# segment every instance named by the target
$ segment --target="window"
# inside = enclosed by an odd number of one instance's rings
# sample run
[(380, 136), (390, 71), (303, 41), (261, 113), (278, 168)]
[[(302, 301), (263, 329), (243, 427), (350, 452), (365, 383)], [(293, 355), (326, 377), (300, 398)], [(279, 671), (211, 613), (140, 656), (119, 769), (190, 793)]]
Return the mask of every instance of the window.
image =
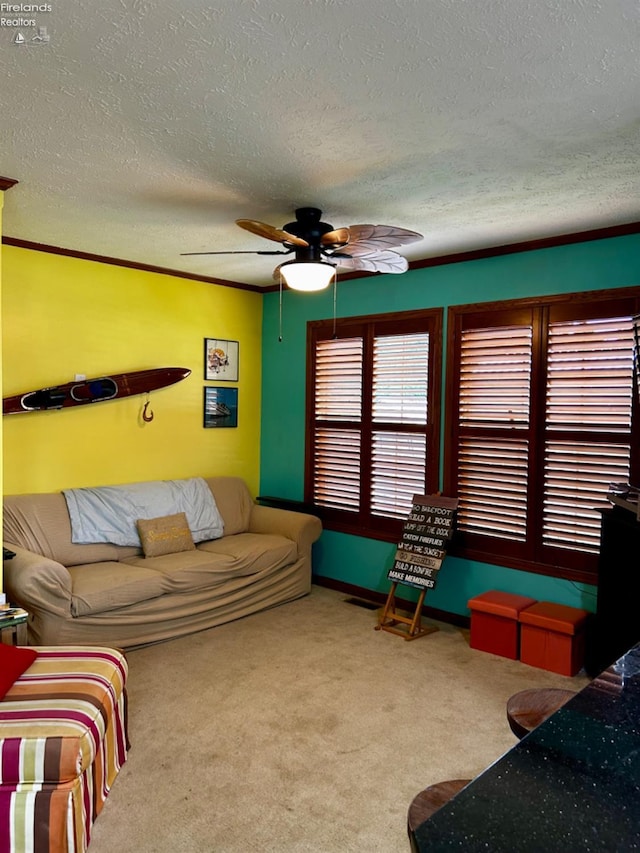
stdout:
[(336, 320), (312, 322), (308, 324), (309, 374), (306, 486), (305, 499), (322, 507), (325, 527), (392, 541), (399, 535), (401, 523), (410, 510), (413, 495), (434, 492), (438, 487), (438, 435), (441, 358), (442, 310), (436, 310)]
[(596, 576), (600, 529), (600, 508), (607, 506), (606, 495), (610, 482), (633, 480), (638, 464), (633, 368), (633, 317), (640, 304), (638, 288), (538, 300), (456, 307), (449, 309), (450, 342), (448, 371), (447, 432), (452, 444), (447, 448), (445, 493), (459, 496), (457, 552), (464, 556), (566, 578), (593, 582)]

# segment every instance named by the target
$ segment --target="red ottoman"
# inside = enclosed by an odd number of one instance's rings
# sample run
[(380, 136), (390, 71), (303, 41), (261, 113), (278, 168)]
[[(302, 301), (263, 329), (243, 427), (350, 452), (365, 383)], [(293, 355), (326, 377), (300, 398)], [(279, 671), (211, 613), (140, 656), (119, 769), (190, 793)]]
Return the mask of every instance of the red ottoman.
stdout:
[(519, 613), (534, 604), (536, 600), (526, 596), (493, 590), (477, 596), (468, 601), (468, 606), (471, 610), (471, 624), (470, 647), (476, 649), (516, 660), (519, 655)]
[(585, 625), (588, 614), (586, 610), (549, 602), (538, 602), (520, 613), (521, 631), (521, 645), (520, 660), (527, 664), (566, 676), (573, 676), (579, 672), (583, 665), (584, 657)]

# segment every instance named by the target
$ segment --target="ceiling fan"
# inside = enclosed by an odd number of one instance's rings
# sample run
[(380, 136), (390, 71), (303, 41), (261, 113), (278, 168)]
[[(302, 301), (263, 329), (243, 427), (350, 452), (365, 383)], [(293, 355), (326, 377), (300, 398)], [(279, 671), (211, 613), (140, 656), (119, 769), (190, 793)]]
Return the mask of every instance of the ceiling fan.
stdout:
[[(321, 289), (329, 284), (335, 273), (336, 266), (351, 271), (358, 270), (396, 274), (405, 272), (408, 268), (408, 260), (392, 249), (422, 239), (422, 234), (395, 226), (362, 224), (334, 229), (332, 225), (321, 221), (322, 210), (311, 207), (302, 207), (295, 210), (296, 220), (286, 224), (280, 229), (259, 221), (247, 219), (235, 220), (238, 226), (254, 234), (283, 245), (283, 250), (189, 252), (182, 255), (235, 254), (283, 255), (295, 253), (295, 260), (283, 263), (276, 267), (273, 276), (276, 281), (284, 281), (293, 289), (312, 290)], [(321, 283), (310, 283), (310, 264), (319, 268)], [(294, 280), (307, 282), (296, 285)], [(304, 275), (304, 279), (299, 278), (294, 274)]]

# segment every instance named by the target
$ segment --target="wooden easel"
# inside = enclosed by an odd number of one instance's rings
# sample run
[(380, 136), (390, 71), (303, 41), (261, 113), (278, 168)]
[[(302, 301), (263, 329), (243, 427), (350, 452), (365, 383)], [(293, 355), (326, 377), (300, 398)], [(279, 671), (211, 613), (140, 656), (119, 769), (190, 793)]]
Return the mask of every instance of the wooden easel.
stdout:
[[(403, 637), (408, 641), (434, 632), (439, 629), (435, 626), (424, 626), (421, 621), (421, 613), (427, 589), (421, 589), (414, 614), (412, 618), (399, 614), (396, 608), (395, 596), (398, 582), (393, 581), (385, 605), (375, 630), (384, 630)], [(408, 626), (407, 628), (395, 627), (399, 624)]]

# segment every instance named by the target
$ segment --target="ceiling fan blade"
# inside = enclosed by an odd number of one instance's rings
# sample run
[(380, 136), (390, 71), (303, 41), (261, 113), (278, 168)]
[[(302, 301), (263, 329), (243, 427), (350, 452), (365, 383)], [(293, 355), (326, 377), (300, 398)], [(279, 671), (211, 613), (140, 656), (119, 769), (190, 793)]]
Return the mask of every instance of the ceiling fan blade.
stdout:
[(390, 249), (422, 239), (423, 235), (410, 230), (392, 226), (363, 224), (348, 226), (349, 236), (348, 250), (353, 256), (367, 254), (384, 249)]
[(299, 246), (306, 247), (309, 245), (307, 241), (283, 230), (259, 221), (244, 219), (239, 219), (235, 221), (238, 226), (252, 233), (270, 240), (283, 243), (284, 242)]
[(352, 256), (350, 253), (339, 251), (338, 250), (334, 251), (328, 251), (322, 250), (322, 255), (329, 260), (333, 258), (351, 258)]
[(324, 233), (321, 238), (321, 246), (340, 246), (344, 245), (349, 241), (350, 237), (349, 228), (340, 228)]
[(250, 250), (228, 250), (226, 251), (219, 251), (197, 252), (181, 253), (181, 256), (206, 255), (231, 254), (246, 254), (269, 255), (277, 255), (290, 254), (292, 250), (275, 250), (271, 251), (259, 250), (254, 251)]
[(353, 271), (360, 270), (374, 272), (397, 274), (406, 272), (408, 268), (408, 260), (401, 255), (392, 251), (385, 251), (381, 252), (375, 252), (350, 258), (343, 258), (338, 256), (338, 264), (339, 268)]

